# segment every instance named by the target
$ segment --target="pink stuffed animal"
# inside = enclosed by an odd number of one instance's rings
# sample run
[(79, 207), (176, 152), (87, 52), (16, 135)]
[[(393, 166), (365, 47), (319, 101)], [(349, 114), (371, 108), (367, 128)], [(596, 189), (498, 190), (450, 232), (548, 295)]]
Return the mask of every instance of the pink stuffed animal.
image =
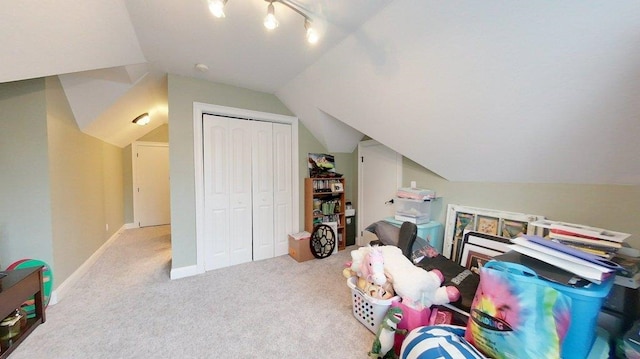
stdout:
[(387, 279), (384, 272), (384, 261), (382, 253), (378, 246), (373, 246), (364, 256), (360, 264), (360, 276), (370, 282), (380, 286), (384, 285), (386, 283)]
[(393, 280), (393, 286), (396, 294), (400, 296), (405, 304), (419, 310), (426, 307), (444, 304), (457, 300), (460, 296), (460, 292), (456, 287), (452, 286), (443, 287), (442, 284), (444, 277), (440, 271), (436, 270), (427, 271), (414, 265), (409, 259), (404, 256), (399, 248), (392, 246), (382, 246), (381, 248), (384, 259), (385, 270)]
[(352, 261), (347, 264), (351, 271), (355, 272), (358, 277), (366, 280), (367, 281), (381, 286), (385, 284), (387, 280), (384, 269), (384, 258), (378, 246), (369, 246), (361, 247), (356, 250), (351, 251)]

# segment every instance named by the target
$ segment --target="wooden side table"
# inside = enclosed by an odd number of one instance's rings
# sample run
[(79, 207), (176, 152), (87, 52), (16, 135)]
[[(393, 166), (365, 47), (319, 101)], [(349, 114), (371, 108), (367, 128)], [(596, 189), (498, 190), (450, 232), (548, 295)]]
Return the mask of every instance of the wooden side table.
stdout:
[(0, 341), (0, 359), (4, 359), (40, 324), (45, 322), (45, 318), (43, 288), (43, 279), (42, 266), (20, 269), (5, 272), (6, 276), (0, 278), (0, 320), (8, 316), (33, 296), (35, 301), (35, 316), (27, 320), (26, 328), (16, 336), (8, 340)]

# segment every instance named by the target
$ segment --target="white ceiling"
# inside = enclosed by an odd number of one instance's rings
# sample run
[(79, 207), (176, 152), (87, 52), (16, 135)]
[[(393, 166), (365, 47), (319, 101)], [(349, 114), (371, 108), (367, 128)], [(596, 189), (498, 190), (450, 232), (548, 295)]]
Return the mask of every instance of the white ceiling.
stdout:
[[(225, 19), (216, 19), (208, 12), (206, 0), (59, 0), (55, 2), (12, 0), (0, 2), (0, 83), (58, 74), (80, 130), (122, 148), (167, 120), (166, 95), (166, 72), (276, 94), (331, 152), (351, 152), (364, 133), (447, 179), (461, 181), (557, 183), (640, 184), (640, 66), (640, 2), (633, 0), (606, 2), (591, 0), (567, 0), (560, 2), (520, 0), (489, 2), (473, 0), (442, 1), (438, 0), (299, 0), (294, 2), (310, 13), (325, 35), (314, 47), (305, 43), (302, 17), (278, 3), (274, 4), (281, 27), (268, 33), (261, 24), (268, 4), (263, 0), (228, 0)], [(143, 112), (150, 112), (155, 120), (146, 128), (131, 126), (130, 120)], [(198, 72), (194, 67), (198, 62), (208, 66), (209, 72)]]

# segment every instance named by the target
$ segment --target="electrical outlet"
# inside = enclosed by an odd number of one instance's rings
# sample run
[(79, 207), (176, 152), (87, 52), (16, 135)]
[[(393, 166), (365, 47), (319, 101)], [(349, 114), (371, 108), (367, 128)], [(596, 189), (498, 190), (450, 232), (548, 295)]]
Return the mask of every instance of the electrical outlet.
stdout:
[(106, 230), (108, 233), (109, 229), (109, 224), (106, 224)]

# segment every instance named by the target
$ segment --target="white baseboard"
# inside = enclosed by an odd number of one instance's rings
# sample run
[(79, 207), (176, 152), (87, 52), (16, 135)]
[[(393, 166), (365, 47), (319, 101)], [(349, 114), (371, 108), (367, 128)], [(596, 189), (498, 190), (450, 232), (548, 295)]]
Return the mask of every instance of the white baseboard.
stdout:
[(193, 265), (184, 267), (176, 268), (172, 268), (170, 274), (170, 276), (171, 280), (192, 276), (204, 273), (204, 270), (200, 269), (197, 265)]
[(62, 299), (66, 293), (89, 269), (118, 236), (122, 230), (127, 229), (128, 224), (125, 224), (117, 231), (76, 270), (63, 282), (53, 291), (50, 298), (49, 305), (56, 305), (61, 297)]
[(134, 223), (126, 223), (123, 225), (123, 229), (130, 229), (139, 228), (139, 226)]

